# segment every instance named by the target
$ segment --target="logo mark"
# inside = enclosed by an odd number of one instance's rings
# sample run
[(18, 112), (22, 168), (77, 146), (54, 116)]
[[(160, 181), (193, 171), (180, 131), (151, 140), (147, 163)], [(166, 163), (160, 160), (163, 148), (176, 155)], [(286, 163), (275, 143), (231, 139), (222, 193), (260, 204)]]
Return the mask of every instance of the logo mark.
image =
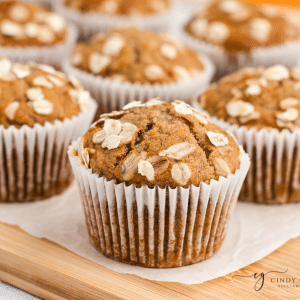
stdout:
[(251, 275), (236, 275), (232, 276), (232, 279), (236, 277), (239, 277), (248, 278), (252, 277), (258, 280), (255, 282), (254, 289), (255, 291), (259, 291), (263, 288), (265, 281), (265, 279), (267, 275), (272, 273), (283, 274), (287, 273), (288, 269), (285, 271), (270, 271), (266, 273), (263, 272), (259, 273), (255, 273)]

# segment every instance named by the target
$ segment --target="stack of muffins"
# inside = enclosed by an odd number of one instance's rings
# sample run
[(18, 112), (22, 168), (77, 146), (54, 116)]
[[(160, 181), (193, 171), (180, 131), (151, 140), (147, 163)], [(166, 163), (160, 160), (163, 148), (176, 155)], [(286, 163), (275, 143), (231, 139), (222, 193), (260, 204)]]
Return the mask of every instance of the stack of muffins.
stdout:
[[(14, 0), (4, 0), (0, 5), (0, 202), (22, 202), (44, 199), (64, 191), (72, 181), (71, 166), (80, 191), (89, 236), (92, 242), (101, 253), (115, 260), (144, 267), (161, 268), (183, 266), (202, 261), (212, 256), (222, 245), (237, 199), (266, 204), (300, 202), (300, 72), (295, 67), (300, 47), (300, 27), (276, 9), (233, 0), (215, 0), (189, 19), (179, 31), (180, 40), (164, 31), (176, 20), (171, 20), (173, 1), (165, 0), (100, 0), (56, 0), (52, 4), (56, 14), (36, 4)], [(209, 86), (215, 71), (219, 81)]]

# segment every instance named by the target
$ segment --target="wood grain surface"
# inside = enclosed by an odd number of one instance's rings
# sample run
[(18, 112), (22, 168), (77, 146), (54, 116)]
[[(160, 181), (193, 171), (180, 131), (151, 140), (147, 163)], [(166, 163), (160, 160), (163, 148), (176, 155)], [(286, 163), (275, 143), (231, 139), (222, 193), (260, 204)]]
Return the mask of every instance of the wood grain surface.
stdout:
[[(279, 249), (260, 261), (228, 275), (202, 284), (192, 285), (151, 281), (133, 275), (121, 274), (114, 272), (92, 262), (56, 244), (45, 239), (37, 239), (24, 232), (17, 227), (0, 223), (0, 280), (15, 286), (45, 299), (156, 299), (192, 299), (196, 300), (203, 299), (279, 299), (300, 299), (300, 238), (292, 240)], [(255, 273), (259, 276), (262, 272), (266, 273), (270, 271), (284, 271), (288, 269), (287, 273), (283, 274), (272, 273), (266, 275), (263, 287), (260, 291), (255, 291), (254, 287), (259, 278), (232, 277), (236, 275), (251, 275)], [(279, 287), (275, 280), (289, 281), (295, 278), (294, 287)], [(259, 280), (257, 288), (262, 284)]]

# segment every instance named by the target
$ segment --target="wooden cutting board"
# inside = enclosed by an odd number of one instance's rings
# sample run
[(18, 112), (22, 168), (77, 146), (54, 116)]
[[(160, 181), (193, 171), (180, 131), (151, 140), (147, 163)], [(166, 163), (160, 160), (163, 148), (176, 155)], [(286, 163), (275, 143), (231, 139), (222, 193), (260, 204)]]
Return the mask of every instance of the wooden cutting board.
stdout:
[[(136, 276), (116, 273), (86, 259), (48, 240), (35, 238), (21, 230), (17, 227), (0, 223), (0, 280), (10, 284), (45, 299), (82, 299), (86, 300), (101, 299), (171, 299), (192, 299), (196, 300), (205, 299), (215, 300), (220, 299), (287, 299), (300, 300), (300, 238), (291, 240), (279, 249), (260, 261), (228, 275), (202, 284), (192, 285), (151, 281)], [(255, 291), (254, 287), (261, 275), (271, 271), (283, 271), (288, 270), (285, 274), (271, 273), (265, 275), (264, 284), (260, 291)], [(295, 287), (279, 287), (277, 281), (289, 281), (295, 278)], [(236, 275), (251, 275), (257, 272), (256, 279), (252, 277), (232, 277)], [(261, 287), (261, 280), (255, 287)]]

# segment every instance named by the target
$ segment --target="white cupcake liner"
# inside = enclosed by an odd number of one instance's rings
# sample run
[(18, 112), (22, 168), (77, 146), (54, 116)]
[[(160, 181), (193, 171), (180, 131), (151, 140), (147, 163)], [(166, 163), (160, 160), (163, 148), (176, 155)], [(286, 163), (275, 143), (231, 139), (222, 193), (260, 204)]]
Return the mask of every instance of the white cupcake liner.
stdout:
[(109, 30), (114, 27), (121, 27), (131, 25), (151, 30), (158, 31), (167, 31), (171, 23), (174, 7), (173, 3), (167, 11), (157, 14), (146, 15), (140, 16), (111, 16), (103, 14), (90, 12), (88, 13), (83, 13), (67, 7), (63, 4), (64, 0), (57, 0), (54, 7), (55, 11), (77, 26), (80, 31), (80, 37), (85, 40), (89, 39), (93, 35), (105, 32)]
[(207, 55), (215, 64), (218, 72), (220, 76), (247, 67), (269, 67), (275, 64), (281, 64), (290, 68), (296, 66), (298, 60), (300, 55), (300, 39), (296, 41), (277, 46), (259, 48), (251, 50), (249, 53), (242, 53), (235, 55), (228, 54), (225, 50), (220, 47), (197, 39), (185, 32), (183, 27), (179, 29), (179, 35), (181, 40), (195, 51), (198, 53)]
[(24, 2), (35, 3), (44, 7), (48, 9), (51, 9), (52, 8), (54, 4), (57, 0), (21, 0)]
[(44, 198), (58, 193), (65, 189), (72, 180), (72, 172), (67, 157), (67, 148), (73, 140), (83, 135), (89, 127), (93, 119), (97, 106), (95, 101), (91, 100), (89, 110), (71, 118), (63, 121), (56, 121), (52, 124), (47, 122), (43, 125), (35, 124), (33, 128), (25, 125), (18, 129), (14, 125), (6, 129), (1, 124), (0, 129), (0, 202), (21, 202), (34, 200)]
[[(224, 129), (232, 132), (236, 137), (238, 141), (249, 155), (251, 160), (251, 166), (241, 191), (240, 198), (241, 200), (260, 203), (281, 204), (293, 202), (300, 202), (300, 131), (289, 132), (286, 128), (282, 131), (275, 129), (269, 131), (265, 129), (259, 130), (255, 128), (248, 128), (245, 126), (232, 125), (215, 117), (210, 117), (211, 121)], [(203, 111), (195, 99), (192, 104), (196, 109)]]
[(18, 61), (28, 63), (34, 61), (34, 62), (43, 64), (50, 65), (57, 68), (61, 68), (63, 60), (70, 56), (72, 50), (76, 42), (78, 33), (76, 28), (72, 25), (68, 25), (68, 29), (67, 36), (65, 41), (53, 46), (31, 47), (0, 47), (0, 57), (7, 57), (14, 61)]
[(71, 74), (77, 78), (83, 85), (85, 89), (89, 90), (94, 99), (99, 103), (98, 111), (102, 113), (109, 112), (113, 110), (119, 110), (128, 103), (135, 100), (146, 101), (155, 97), (159, 97), (166, 102), (170, 102), (179, 99), (189, 103), (197, 90), (202, 87), (207, 87), (214, 73), (214, 66), (208, 58), (202, 56), (198, 58), (204, 63), (204, 70), (201, 76), (190, 81), (186, 82), (180, 82), (168, 84), (143, 84), (126, 82), (122, 83), (88, 73), (72, 66), (67, 59), (63, 64), (63, 69), (67, 74)]
[[(127, 186), (123, 183), (117, 184), (114, 180), (108, 181), (104, 178), (92, 173), (92, 169), (87, 169), (79, 164), (78, 157), (70, 156), (69, 157), (81, 194), (89, 235), (96, 248), (103, 254), (115, 260), (146, 267), (160, 268), (182, 266), (201, 261), (210, 257), (219, 249), (225, 237), (229, 220), (236, 203), (242, 184), (249, 168), (250, 162), (247, 153), (242, 156), (240, 169), (226, 178), (220, 177), (218, 181), (211, 179), (210, 184), (202, 183), (198, 187), (191, 185), (187, 188), (178, 187), (173, 190), (169, 187), (163, 188), (156, 186), (152, 188), (145, 186), (138, 188), (134, 185)], [(79, 140), (72, 143), (73, 148), (77, 148)]]

